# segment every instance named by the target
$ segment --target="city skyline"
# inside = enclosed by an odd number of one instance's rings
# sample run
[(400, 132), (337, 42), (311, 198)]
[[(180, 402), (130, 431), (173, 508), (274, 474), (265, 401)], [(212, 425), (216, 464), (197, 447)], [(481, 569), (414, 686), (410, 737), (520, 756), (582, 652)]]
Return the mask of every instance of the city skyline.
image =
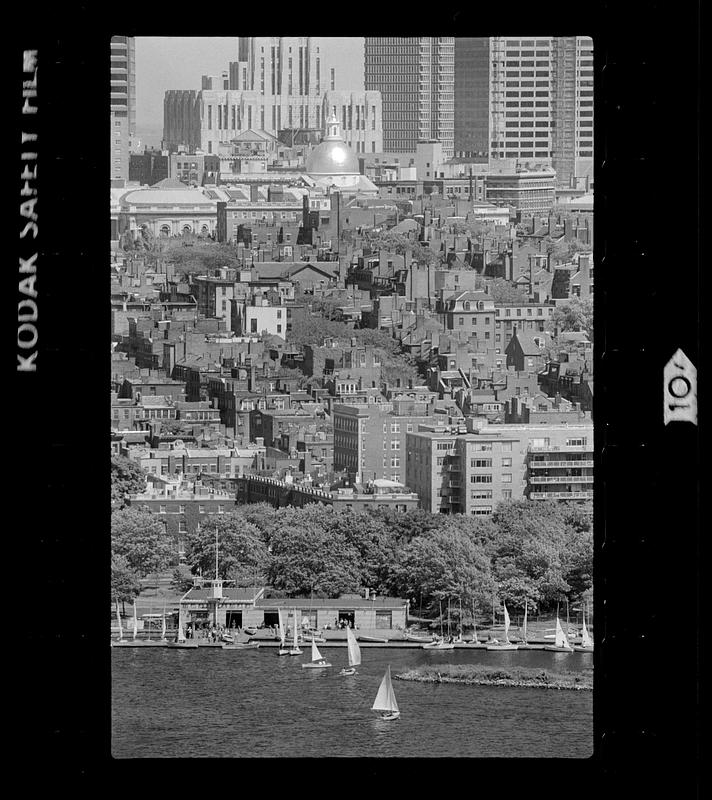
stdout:
[[(232, 37), (136, 37), (136, 132), (143, 145), (160, 146), (162, 136), (165, 92), (170, 90), (193, 89), (197, 91), (201, 90), (201, 76), (218, 74), (227, 70), (229, 62), (238, 60), (238, 36)], [(343, 67), (336, 77), (336, 89), (355, 88), (363, 89), (364, 77), (363, 37), (323, 37), (325, 52), (332, 59), (338, 58)]]

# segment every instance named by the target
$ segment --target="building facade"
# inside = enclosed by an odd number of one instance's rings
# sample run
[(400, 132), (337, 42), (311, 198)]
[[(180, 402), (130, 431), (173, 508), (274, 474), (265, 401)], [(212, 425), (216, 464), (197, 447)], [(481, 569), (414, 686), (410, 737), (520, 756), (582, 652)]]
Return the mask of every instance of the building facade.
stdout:
[(489, 75), (489, 37), (455, 37), (454, 109), (454, 154), (486, 161), (489, 154), (489, 94), (490, 90)]
[(110, 133), (110, 176), (112, 180), (129, 180), (129, 159), (131, 140), (136, 134), (136, 87), (135, 42), (133, 37), (121, 36), (112, 36), (110, 43), (111, 51), (110, 56), (111, 68)]
[(365, 37), (365, 87), (367, 91), (381, 91), (383, 113), (383, 150), (387, 152), (415, 152), (418, 140), (436, 139), (442, 143), (444, 158), (451, 158), (454, 153), (454, 111), (455, 37)]
[(280, 131), (321, 130), (333, 106), (342, 117), (345, 141), (357, 152), (375, 152), (382, 149), (380, 96), (377, 91), (335, 90), (334, 68), (326, 63), (318, 37), (241, 37), (238, 51), (239, 61), (231, 62), (228, 75), (214, 78), (204, 75), (203, 88), (199, 93), (175, 90), (166, 93), (164, 101), (164, 146), (172, 150), (183, 144), (191, 151), (199, 149), (208, 154), (218, 153), (219, 145), (250, 129), (266, 131), (276, 137)]
[(589, 36), (529, 38), (513, 37), (492, 37), (489, 44), (490, 54), (490, 154), (493, 159), (510, 158), (519, 160), (544, 161), (556, 169), (559, 185), (568, 186), (574, 177), (584, 177), (593, 173), (593, 44)]
[(478, 516), (490, 516), (498, 502), (509, 500), (590, 500), (593, 496), (593, 423), (520, 425), (502, 424), (488, 425), (468, 417), (467, 428), (438, 428), (421, 424), (418, 431), (407, 435), (406, 452), (406, 482), (420, 498), (422, 508), (435, 513), (460, 513)]

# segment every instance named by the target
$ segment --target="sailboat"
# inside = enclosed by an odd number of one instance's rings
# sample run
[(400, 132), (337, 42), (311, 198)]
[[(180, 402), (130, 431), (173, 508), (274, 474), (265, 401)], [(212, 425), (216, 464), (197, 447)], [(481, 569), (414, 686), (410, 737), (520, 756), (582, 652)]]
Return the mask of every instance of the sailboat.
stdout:
[(524, 646), (528, 646), (527, 637), (527, 618), (528, 606), (528, 602), (525, 598), (524, 607), (524, 611), (523, 632), (522, 630), (523, 638), (523, 642)]
[(162, 622), (161, 639), (162, 643), (167, 641), (166, 636), (166, 608), (164, 603), (162, 618)]
[(442, 619), (442, 605), (440, 601), (440, 638), (433, 641), (422, 645), (422, 649), (437, 650), (449, 650), (454, 649), (455, 645), (451, 642), (445, 642), (444, 637)]
[(503, 601), (504, 621), (504, 642), (500, 643), (495, 639), (493, 643), (486, 646), (487, 650), (497, 651), (504, 650), (518, 650), (518, 645), (510, 642), (508, 636), (510, 625), (510, 620), (508, 612), (506, 608), (506, 605)]
[(293, 611), (293, 623), (292, 627), (293, 631), (293, 640), (292, 647), (289, 651), (289, 656), (302, 655), (302, 650), (298, 646), (298, 628), (297, 624), (296, 607)]
[(326, 661), (319, 651), (316, 642), (312, 640), (311, 645), (311, 663), (302, 663), (301, 668), (324, 668), (333, 666), (328, 662)]
[(581, 644), (572, 646), (574, 650), (580, 652), (593, 652), (593, 640), (590, 635), (586, 625), (585, 614), (585, 609), (583, 615), (581, 637)]
[(389, 664), (383, 678), (373, 705), (371, 709), (381, 713), (381, 719), (386, 720), (393, 720), (399, 718), (400, 714), (396, 700), (392, 684), (390, 666)]
[(120, 613), (118, 599), (116, 602), (116, 614), (118, 625), (119, 633), (119, 637), (118, 641), (123, 643), (123, 631)]
[(286, 633), (284, 625), (282, 616), (281, 609), (278, 609), (280, 643), (278, 651), (278, 656), (288, 655), (290, 651), (289, 650), (286, 645)]
[(356, 674), (356, 666), (360, 665), (361, 661), (361, 652), (355, 636), (352, 630), (346, 627), (348, 663), (350, 667), (344, 668), (340, 671), (339, 675), (346, 676)]
[(556, 624), (555, 643), (554, 645), (545, 645), (544, 650), (563, 652), (573, 652), (573, 647), (569, 644), (567, 636), (563, 629), (559, 618), (557, 614)]
[(137, 611), (135, 599), (134, 598), (133, 607), (132, 634), (132, 640), (136, 641), (137, 638), (138, 628)]

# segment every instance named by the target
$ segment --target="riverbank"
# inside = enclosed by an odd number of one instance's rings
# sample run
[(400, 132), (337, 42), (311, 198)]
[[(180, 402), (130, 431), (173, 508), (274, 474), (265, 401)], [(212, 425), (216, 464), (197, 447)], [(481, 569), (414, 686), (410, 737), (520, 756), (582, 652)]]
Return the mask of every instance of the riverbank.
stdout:
[(394, 677), (400, 680), (423, 682), (446, 683), (458, 683), (499, 686), (575, 690), (593, 690), (593, 671), (572, 672), (568, 671), (555, 672), (544, 669), (517, 667), (506, 669), (493, 668), (481, 665), (449, 665), (445, 664), (436, 668), (427, 666), (409, 670)]

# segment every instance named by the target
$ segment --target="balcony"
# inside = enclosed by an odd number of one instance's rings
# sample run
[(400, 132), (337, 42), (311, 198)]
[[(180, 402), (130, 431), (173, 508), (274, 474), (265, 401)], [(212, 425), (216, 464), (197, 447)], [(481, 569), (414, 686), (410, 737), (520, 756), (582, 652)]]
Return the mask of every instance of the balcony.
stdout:
[(552, 445), (544, 446), (530, 446), (528, 452), (533, 453), (570, 452), (593, 452), (593, 444), (587, 445), (573, 445), (551, 446)]
[(580, 500), (593, 499), (593, 491), (585, 491), (583, 492), (534, 492), (530, 493), (529, 498), (532, 500), (544, 500), (548, 499), (555, 500)]
[(529, 460), (528, 465), (530, 469), (535, 468), (593, 468), (594, 464), (593, 460), (568, 460), (564, 461), (556, 460)]
[(532, 476), (528, 479), (531, 484), (551, 483), (568, 484), (589, 483), (593, 483), (594, 479), (593, 475), (579, 476), (572, 476), (563, 475), (559, 476)]

